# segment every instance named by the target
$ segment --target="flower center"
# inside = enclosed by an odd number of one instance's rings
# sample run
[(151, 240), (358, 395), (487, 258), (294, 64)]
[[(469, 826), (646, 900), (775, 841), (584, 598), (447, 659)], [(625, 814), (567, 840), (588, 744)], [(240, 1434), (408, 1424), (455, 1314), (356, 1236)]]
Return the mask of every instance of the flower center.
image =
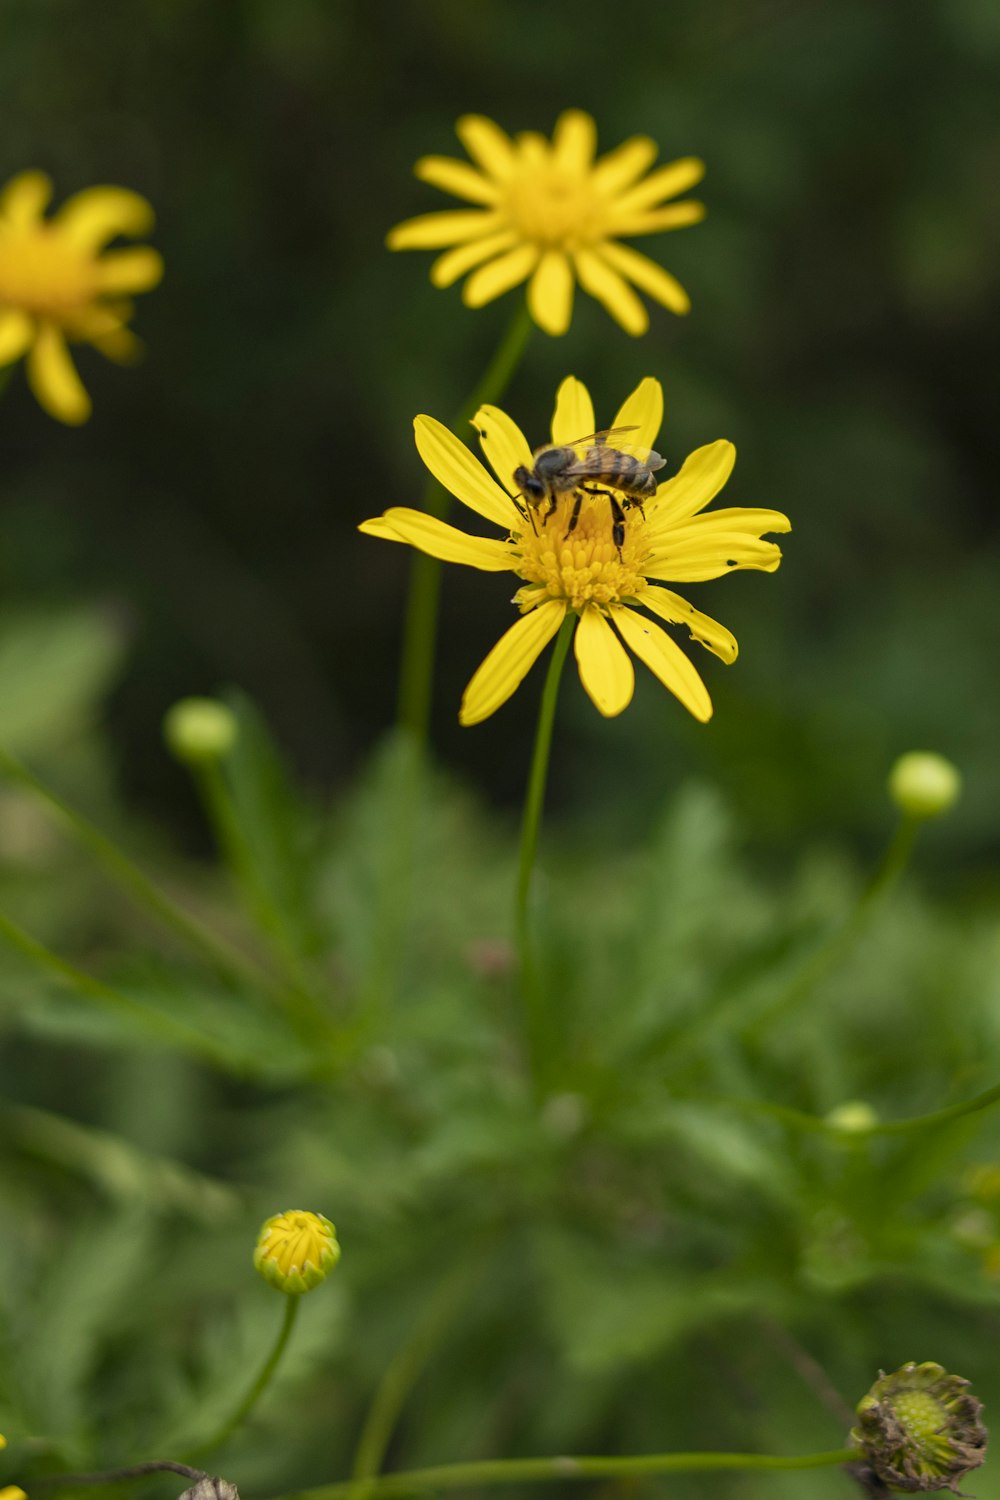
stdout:
[[(514, 571), (530, 586), (518, 591), (514, 601), (528, 609), (548, 598), (563, 599), (577, 612), (589, 605), (605, 606), (635, 597), (646, 584), (641, 569), (649, 550), (644, 540), (645, 522), (637, 506), (619, 494), (617, 498), (624, 511), (624, 533), (620, 555), (613, 536), (613, 516), (608, 495), (592, 495), (583, 490), (560, 495), (550, 516), (548, 501), (544, 501), (533, 513), (536, 530), (529, 523), (513, 537), (521, 558)], [(570, 529), (578, 495), (582, 497), (576, 525)]]
[(523, 171), (515, 176), (508, 187), (507, 210), (512, 223), (524, 239), (546, 246), (560, 246), (571, 248), (578, 244), (586, 244), (602, 237), (604, 230), (604, 205), (593, 191), (588, 178), (570, 174), (549, 164)]
[(0, 226), (0, 306), (12, 307), (37, 315), (55, 317), (71, 312), (94, 299), (98, 290), (93, 270), (93, 260), (47, 224), (24, 229), (13, 230)]

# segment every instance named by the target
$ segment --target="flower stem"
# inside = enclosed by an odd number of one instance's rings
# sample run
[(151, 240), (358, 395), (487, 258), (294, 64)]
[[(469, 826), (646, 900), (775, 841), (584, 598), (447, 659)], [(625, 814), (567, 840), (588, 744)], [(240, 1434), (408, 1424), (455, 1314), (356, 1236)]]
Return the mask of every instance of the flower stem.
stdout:
[(226, 945), (183, 910), (148, 878), (116, 845), (10, 752), (0, 746), (0, 772), (35, 795), (130, 897), (201, 954), (221, 978), (230, 983), (258, 986), (270, 982), (244, 955)]
[(515, 925), (520, 961), (526, 1035), (534, 1078), (538, 1081), (545, 1061), (548, 1036), (548, 1019), (545, 1013), (545, 999), (531, 937), (530, 898), (547, 778), (555, 714), (562, 671), (576, 622), (575, 614), (568, 613), (556, 639), (543, 690), (523, 815), (515, 908)]
[[(441, 572), (440, 561), (418, 552), (412, 560), (410, 587), (405, 618), (398, 704), (398, 721), (401, 727), (411, 733), (422, 748), (426, 743), (429, 726)], [(496, 402), (505, 391), (522, 357), (532, 325), (526, 302), (521, 300), (479, 384), (458, 412), (453, 425), (461, 432), (483, 402)], [(444, 517), (451, 502), (447, 491), (434, 479), (429, 479), (423, 495), (423, 509), (440, 519)]]
[(281, 1360), (290, 1338), (302, 1299), (301, 1295), (286, 1295), (283, 1321), (276, 1340), (267, 1358), (246, 1395), (226, 1422), (205, 1442), (200, 1444), (185, 1456), (186, 1461), (198, 1458), (223, 1446), (250, 1414), (269, 1384)]
[(808, 998), (816, 986), (847, 954), (867, 924), (878, 904), (896, 882), (908, 863), (913, 849), (919, 822), (903, 814), (882, 857), (859, 896), (854, 908), (843, 923), (810, 954), (785, 987), (778, 991), (747, 1029), (747, 1034), (752, 1036)]
[[(856, 1463), (859, 1450), (847, 1448), (832, 1451), (798, 1456), (718, 1452), (669, 1453), (618, 1457), (591, 1456), (579, 1457), (561, 1456), (504, 1460), (491, 1460), (445, 1465), (372, 1477), (366, 1484), (366, 1493), (376, 1496), (406, 1494), (432, 1489), (446, 1489), (532, 1482), (548, 1482), (605, 1478), (631, 1478), (667, 1473), (734, 1470), (801, 1470)], [(348, 1481), (285, 1494), (275, 1500), (348, 1500), (356, 1481)]]

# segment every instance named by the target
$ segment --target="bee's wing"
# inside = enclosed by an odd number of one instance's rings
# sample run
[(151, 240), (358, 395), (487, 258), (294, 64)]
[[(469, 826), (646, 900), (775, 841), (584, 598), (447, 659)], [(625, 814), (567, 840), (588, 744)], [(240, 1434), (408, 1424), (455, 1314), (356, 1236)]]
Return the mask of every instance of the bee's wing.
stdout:
[[(590, 450), (596, 447), (608, 447), (628, 454), (654, 471), (665, 466), (666, 460), (651, 448), (631, 441), (628, 435), (640, 430), (636, 424), (606, 429), (575, 440), (565, 445), (574, 449), (582, 463)], [(571, 476), (573, 470), (567, 470), (567, 477)]]

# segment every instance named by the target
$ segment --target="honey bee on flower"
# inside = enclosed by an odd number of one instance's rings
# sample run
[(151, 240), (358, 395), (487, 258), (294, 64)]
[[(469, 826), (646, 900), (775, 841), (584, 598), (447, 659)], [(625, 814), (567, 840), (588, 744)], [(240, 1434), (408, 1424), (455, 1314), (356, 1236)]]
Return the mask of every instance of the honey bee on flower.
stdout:
[[(360, 525), (364, 533), (411, 545), (441, 560), (463, 563), (485, 572), (511, 572), (522, 581), (513, 599), (521, 615), (482, 662), (466, 688), (459, 716), (464, 725), (482, 722), (507, 701), (570, 613), (577, 617), (574, 650), (582, 684), (599, 711), (611, 718), (630, 703), (635, 685), (629, 650), (702, 722), (711, 718), (712, 704), (704, 683), (683, 649), (643, 609), (669, 624), (685, 626), (692, 638), (728, 664), (737, 658), (737, 641), (727, 629), (660, 582), (701, 582), (744, 568), (772, 572), (780, 565), (781, 549), (763, 535), (790, 531), (790, 521), (778, 510), (742, 508), (705, 510), (726, 483), (735, 461), (734, 445), (722, 439), (694, 451), (675, 476), (660, 484), (638, 504), (605, 473), (603, 486), (592, 486), (578, 473), (572, 488), (550, 485), (545, 503), (525, 504), (523, 485), (539, 464), (520, 428), (498, 407), (482, 406), (473, 421), (495, 480), (450, 430), (429, 416), (417, 416), (414, 426), (418, 452), (433, 476), (472, 511), (500, 527), (503, 540), (473, 536), (422, 512), (398, 506)], [(658, 380), (646, 377), (621, 406), (608, 432), (629, 428), (636, 450), (651, 453), (663, 416), (662, 390)], [(571, 376), (559, 387), (551, 432), (554, 447), (573, 447), (577, 434), (594, 429), (594, 409), (586, 386)]]
[(648, 312), (634, 287), (678, 315), (690, 311), (689, 295), (671, 273), (619, 240), (692, 225), (704, 218), (704, 205), (694, 199), (668, 203), (701, 180), (705, 166), (693, 156), (666, 163), (649, 172), (659, 149), (649, 137), (636, 136), (596, 159), (596, 124), (589, 114), (573, 109), (558, 117), (551, 142), (535, 131), (510, 137), (491, 120), (478, 116), (462, 116), (455, 129), (472, 162), (431, 155), (418, 160), (414, 173), (424, 181), (475, 206), (425, 214), (396, 226), (388, 236), (389, 248), (443, 250), (431, 267), (431, 282), (444, 289), (464, 277), (463, 301), (479, 308), (527, 280), (527, 306), (535, 323), (552, 336), (565, 333), (570, 324), (575, 283), (597, 300), (628, 333), (641, 336), (649, 326)]

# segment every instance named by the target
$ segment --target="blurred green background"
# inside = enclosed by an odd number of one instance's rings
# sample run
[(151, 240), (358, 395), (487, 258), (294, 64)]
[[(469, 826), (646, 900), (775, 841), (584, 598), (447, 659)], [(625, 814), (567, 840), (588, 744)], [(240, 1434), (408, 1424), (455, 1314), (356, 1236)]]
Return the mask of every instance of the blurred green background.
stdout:
[[(3, 173), (37, 164), (53, 173), (60, 196), (100, 180), (131, 185), (155, 203), (168, 277), (138, 308), (149, 359), (131, 374), (81, 352), (96, 414), (84, 432), (61, 430), (33, 405), (18, 371), (5, 401), (3, 594), (12, 606), (99, 600), (129, 646), (109, 707), (123, 778), (139, 802), (172, 819), (185, 792), (159, 751), (159, 718), (173, 697), (235, 681), (254, 695), (305, 773), (322, 785), (343, 785), (391, 720), (408, 555), (357, 536), (355, 523), (391, 503), (418, 504), (423, 480), (409, 425), (418, 410), (448, 419), (476, 380), (509, 315), (509, 299), (476, 313), (428, 284), (429, 255), (386, 253), (383, 234), (395, 221), (450, 201), (410, 176), (420, 153), (460, 154), (452, 123), (465, 110), (490, 114), (509, 129), (550, 129), (559, 110), (575, 104), (594, 113), (604, 149), (639, 131), (657, 138), (664, 159), (695, 153), (707, 161), (705, 225), (641, 242), (689, 287), (695, 311), (683, 321), (657, 309), (649, 336), (633, 341), (584, 296), (564, 340), (538, 334), (505, 402), (532, 437), (544, 438), (556, 384), (569, 371), (586, 379), (605, 413), (647, 372), (663, 380), (668, 408), (661, 446), (674, 466), (697, 444), (726, 435), (740, 452), (727, 503), (775, 505), (795, 522), (777, 578), (743, 575), (694, 592), (740, 639), (739, 665), (704, 664), (718, 712), (707, 732), (690, 723), (649, 679), (624, 720), (599, 723), (575, 683), (566, 690), (555, 798), (606, 813), (609, 831), (635, 832), (659, 791), (693, 766), (725, 785), (758, 836), (786, 848), (805, 831), (870, 833), (881, 817), (881, 779), (894, 754), (914, 744), (938, 748), (963, 764), (969, 792), (948, 837), (978, 860), (994, 842), (997, 624), (992, 480), (997, 314), (1000, 16), (991, 0), (920, 0), (911, 4), (694, 3), (551, 6), (511, 3), (363, 6), (302, 0), (6, 2), (2, 10)], [(460, 732), (455, 715), (463, 684), (510, 616), (502, 582), (448, 569), (434, 729), (437, 752), (499, 802), (519, 799), (538, 680), (485, 729)]]
[[(769, 1118), (774, 1100), (816, 1114), (860, 1094), (891, 1119), (935, 1109), (997, 1082), (997, 857), (996, 338), (1000, 321), (1000, 11), (992, 0), (537, 5), (523, 0), (361, 6), (306, 0), (1, 0), (0, 173), (44, 167), (63, 196), (99, 181), (132, 186), (154, 202), (167, 278), (137, 305), (149, 357), (131, 372), (79, 351), (95, 415), (81, 431), (60, 427), (35, 406), (17, 369), (2, 398), (0, 737), (79, 803), (216, 932), (282, 967), (212, 864), (196, 796), (161, 744), (162, 713), (178, 696), (235, 685), (256, 702), (291, 770), (287, 773), (247, 704), (232, 793), (280, 939), (344, 1027), (335, 1067), (260, 999), (222, 986), (125, 902), (22, 792), (0, 793), (0, 897), (19, 923), (147, 1008), (117, 1017), (81, 1006), (23, 960), (5, 957), (0, 1266), (0, 1428), (53, 1437), (40, 1466), (87, 1466), (181, 1451), (231, 1408), (278, 1325), (278, 1301), (247, 1269), (257, 1223), (282, 1207), (313, 1206), (338, 1221), (346, 1251), (334, 1281), (310, 1297), (289, 1365), (260, 1418), (218, 1464), (252, 1494), (343, 1476), (380, 1374), (421, 1319), (442, 1309), (434, 1351), (388, 1456), (392, 1466), (521, 1452), (717, 1447), (804, 1451), (837, 1446), (844, 1433), (800, 1368), (807, 1348), (853, 1403), (881, 1365), (937, 1358), (971, 1376), (996, 1408), (1000, 1204), (973, 1171), (1000, 1158), (992, 1115), (928, 1135), (848, 1143)], [(717, 715), (699, 728), (650, 677), (622, 719), (601, 721), (568, 672), (559, 713), (542, 897), (546, 971), (557, 997), (550, 1094), (539, 1112), (522, 1075), (509, 937), (514, 818), (524, 785), (541, 672), (485, 727), (458, 729), (462, 686), (511, 617), (505, 581), (448, 569), (432, 733), (437, 769), (425, 786), (398, 1011), (378, 1012), (395, 815), (408, 772), (384, 737), (392, 723), (408, 554), (356, 534), (358, 521), (423, 491), (410, 420), (419, 410), (447, 419), (477, 380), (509, 316), (510, 298), (477, 313), (428, 283), (429, 257), (383, 249), (391, 224), (448, 201), (411, 178), (419, 154), (459, 154), (452, 123), (466, 110), (546, 133), (568, 105), (593, 112), (605, 150), (636, 132), (707, 161), (705, 224), (643, 243), (691, 292), (690, 318), (655, 311), (650, 335), (633, 341), (583, 296), (566, 339), (536, 335), (503, 405), (541, 442), (559, 380), (577, 373), (608, 416), (645, 373), (664, 382), (668, 461), (723, 435), (740, 451), (727, 503), (777, 506), (794, 520), (781, 570), (690, 590), (741, 642), (734, 667), (701, 657)], [(854, 903), (890, 825), (883, 778), (897, 753), (917, 745), (946, 752), (966, 775), (963, 802), (921, 841), (918, 872), (845, 964), (779, 1027), (761, 1018)], [(672, 1495), (832, 1497), (849, 1491), (837, 1472), (671, 1481)], [(162, 1031), (167, 1022), (208, 1030), (202, 1053)], [(989, 1472), (964, 1487), (998, 1496)]]

